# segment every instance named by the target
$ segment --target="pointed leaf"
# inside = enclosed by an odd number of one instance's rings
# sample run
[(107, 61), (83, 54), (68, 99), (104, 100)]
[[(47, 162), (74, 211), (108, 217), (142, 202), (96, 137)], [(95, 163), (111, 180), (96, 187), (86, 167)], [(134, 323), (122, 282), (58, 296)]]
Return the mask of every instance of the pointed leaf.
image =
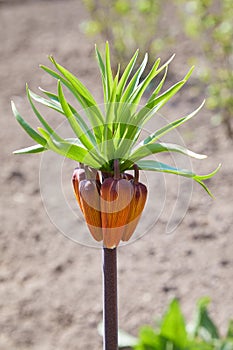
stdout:
[(190, 171), (189, 170), (176, 168), (171, 166), (157, 161), (151, 160), (141, 160), (137, 162), (139, 169), (144, 170), (155, 171), (169, 173), (183, 176), (191, 178), (197, 175)]
[(120, 98), (127, 82), (135, 64), (138, 56), (139, 50), (137, 50), (133, 56), (129, 63), (125, 69), (122, 75), (117, 88), (117, 101), (120, 101)]
[(188, 78), (191, 74), (193, 70), (193, 66), (187, 74), (183, 80), (175, 84), (167, 90), (164, 93), (152, 100), (149, 99), (148, 103), (138, 112), (134, 118), (136, 124), (139, 124), (141, 120), (141, 125), (143, 125), (157, 112), (178, 92), (183, 86), (187, 81)]
[(167, 74), (168, 70), (168, 66), (167, 68), (166, 66), (164, 74), (160, 82), (156, 88), (151, 95), (147, 103), (148, 103), (155, 99), (162, 88), (166, 79)]
[[(202, 182), (203, 175), (198, 175), (190, 171), (189, 170), (176, 168), (166, 164), (152, 160), (141, 160), (137, 162), (139, 169), (144, 170), (155, 171), (160, 172), (169, 173), (186, 177), (191, 178), (200, 184), (206, 191), (212, 198), (213, 196), (212, 194), (206, 185)], [(219, 166), (215, 171), (211, 173), (211, 176), (213, 176), (219, 168)], [(131, 169), (124, 166), (123, 166), (123, 170)], [(128, 165), (127, 163), (126, 161), (126, 165)], [(210, 174), (206, 175), (209, 176)]]
[[(83, 131), (83, 133), (87, 133), (90, 139), (93, 144), (96, 144), (96, 141), (94, 136), (90, 129), (78, 112), (76, 111), (74, 107), (67, 102), (69, 108), (75, 117), (75, 118), (82, 129)], [(51, 99), (54, 101), (56, 101), (59, 107), (59, 112), (64, 115), (65, 115), (60, 103), (59, 98), (57, 95), (47, 91), (39, 87), (39, 89)]]
[(174, 54), (157, 70), (157, 73), (159, 73), (165, 69), (167, 67), (169, 67), (167, 66), (171, 63), (175, 56), (175, 54)]
[(57, 102), (53, 100), (49, 100), (42, 97), (36, 94), (30, 90), (28, 90), (28, 92), (30, 96), (30, 98), (39, 103), (56, 111), (60, 113), (63, 113), (61, 106)]
[(63, 156), (85, 164), (97, 169), (99, 168), (101, 164), (96, 161), (91, 154), (90, 151), (73, 143), (70, 143), (64, 140), (63, 142), (59, 142), (54, 139), (53, 138), (48, 132), (41, 128), (37, 128), (44, 137), (46, 139), (48, 148), (57, 153)]
[(105, 60), (106, 75), (105, 76), (107, 91), (107, 101), (109, 102), (112, 94), (113, 82), (113, 78), (111, 66), (110, 55), (109, 44), (110, 43), (106, 42)]
[(87, 103), (87, 104), (89, 107), (95, 105), (93, 106), (97, 105), (96, 101), (90, 93), (88, 89), (81, 83), (81, 81), (65, 68), (56, 62), (54, 58), (51, 56), (49, 57), (52, 63), (53, 63), (60, 73), (62, 73), (65, 78), (76, 90), (79, 94), (79, 95), (83, 97)]
[(194, 111), (188, 115), (182, 118), (178, 119), (171, 123), (163, 127), (152, 134), (139, 144), (142, 145), (152, 143), (153, 143), (157, 140), (166, 134), (170, 131), (185, 123), (187, 121), (196, 115), (203, 106), (205, 102), (205, 99), (200, 106)]
[(187, 334), (185, 326), (185, 322), (183, 314), (182, 314), (178, 300), (174, 299), (170, 304), (168, 309), (166, 313), (163, 318), (160, 331), (160, 334), (167, 339), (171, 340), (174, 345), (175, 345), (181, 349), (184, 349), (187, 343)]
[(148, 54), (146, 53), (144, 58), (140, 66), (130, 81), (121, 99), (119, 100), (123, 103), (124, 103), (128, 101), (131, 95), (137, 87), (141, 76), (146, 66), (148, 59)]
[(179, 145), (167, 143), (156, 143), (154, 144), (147, 144), (140, 147), (136, 149), (128, 159), (133, 162), (135, 162), (152, 154), (163, 152), (176, 152), (198, 159), (203, 159), (207, 157), (204, 155), (198, 154), (187, 149), (186, 148)]
[(107, 99), (108, 93), (107, 89), (106, 76), (106, 71), (104, 63), (101, 55), (96, 45), (95, 46), (96, 57), (97, 59), (99, 68), (101, 73), (103, 89), (104, 97), (104, 102), (107, 103)]
[(13, 154), (26, 154), (37, 153), (42, 152), (47, 150), (48, 149), (40, 145), (34, 145), (29, 147), (28, 147), (18, 150), (14, 151)]
[(104, 63), (101, 55), (97, 47), (97, 45), (95, 45), (95, 50), (97, 59), (101, 74), (103, 78), (104, 80), (106, 76), (106, 72)]
[(58, 140), (62, 140), (59, 136), (46, 121), (39, 112), (32, 101), (31, 96), (32, 92), (29, 89), (27, 85), (26, 86), (26, 90), (28, 99), (31, 106), (35, 114), (41, 123), (49, 133), (53, 135), (54, 138)]
[(59, 79), (58, 82), (58, 92), (59, 100), (60, 102), (65, 115), (67, 118), (71, 127), (77, 136), (83, 144), (87, 149), (92, 149), (96, 146), (91, 141), (87, 135), (87, 130), (83, 130), (79, 124), (78, 123), (65, 98), (60, 81)]
[(221, 168), (221, 164), (219, 164), (217, 168), (212, 172), (206, 175), (199, 175), (198, 178), (200, 180), (204, 180), (212, 178), (220, 169)]
[(153, 66), (151, 70), (146, 77), (139, 85), (130, 98), (130, 103), (137, 105), (139, 103), (142, 96), (144, 92), (150, 83), (158, 73), (157, 74), (157, 69), (159, 65), (160, 61), (160, 59), (157, 59)]
[(210, 299), (207, 297), (203, 297), (198, 301), (196, 313), (195, 328), (195, 334), (196, 336), (200, 334), (202, 329), (204, 329), (207, 333), (209, 335), (208, 339), (205, 339), (208, 341), (214, 339), (219, 339), (219, 335), (218, 330), (208, 313), (207, 306), (209, 305)]
[(13, 101), (11, 102), (12, 108), (13, 114), (14, 114), (16, 119), (26, 132), (28, 135), (38, 143), (43, 146), (46, 146), (47, 143), (46, 140), (33, 129), (31, 127), (22, 117), (17, 110), (15, 105)]
[[(99, 110), (96, 105), (92, 105), (90, 108), (90, 103), (87, 102), (73, 86), (70, 82), (65, 79), (60, 75), (54, 71), (47, 67), (42, 65), (40, 67), (52, 76), (61, 81), (72, 93), (77, 99), (81, 105), (85, 110), (85, 112), (90, 122), (94, 132), (96, 140), (98, 143), (102, 143), (102, 137), (103, 133), (101, 131), (103, 128), (103, 118), (100, 111)], [(78, 118), (78, 113), (77, 116)]]

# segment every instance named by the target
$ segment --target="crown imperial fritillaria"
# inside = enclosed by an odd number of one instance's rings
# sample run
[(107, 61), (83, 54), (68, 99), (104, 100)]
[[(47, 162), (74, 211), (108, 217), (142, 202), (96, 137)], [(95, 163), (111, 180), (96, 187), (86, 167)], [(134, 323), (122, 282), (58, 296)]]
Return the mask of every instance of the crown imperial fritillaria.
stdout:
[[(37, 143), (29, 147), (15, 151), (14, 154), (31, 154), (50, 150), (79, 163), (78, 167), (74, 171), (72, 179), (75, 195), (92, 237), (97, 241), (103, 241), (104, 309), (104, 350), (118, 350), (117, 332), (118, 328), (117, 317), (117, 283), (116, 248), (121, 241), (128, 241), (134, 232), (144, 208), (147, 197), (147, 189), (145, 185), (139, 182), (139, 171), (144, 170), (169, 173), (189, 178), (197, 182), (212, 196), (204, 181), (215, 175), (220, 165), (212, 173), (205, 175), (198, 175), (190, 170), (180, 169), (158, 161), (147, 159), (148, 156), (164, 152), (177, 152), (187, 156), (199, 159), (205, 159), (205, 155), (195, 153), (182, 146), (170, 143), (160, 142), (161, 137), (194, 117), (203, 106), (204, 102), (193, 112), (170, 123), (158, 129), (141, 141), (138, 141), (144, 126), (185, 84), (193, 71), (193, 66), (183, 79), (161, 93), (166, 77), (169, 64), (172, 60), (174, 55), (164, 64), (160, 66), (160, 59), (157, 59), (148, 74), (142, 78), (148, 59), (147, 53), (135, 71), (138, 52), (137, 50), (121, 75), (120, 68), (114, 77), (111, 67), (109, 46), (107, 42), (104, 60), (96, 46), (96, 55), (102, 79), (104, 102), (104, 110), (99, 106), (90, 92), (80, 80), (65, 68), (56, 62), (52, 56), (49, 57), (56, 70), (42, 65), (42, 69), (57, 80), (57, 94), (40, 88), (45, 97), (38, 96), (26, 86), (28, 100), (42, 127), (38, 127), (38, 131), (34, 130), (19, 113), (12, 101), (12, 109), (17, 121), (28, 134)], [(65, 117), (74, 133), (76, 138), (62, 138), (47, 122), (36, 107), (34, 101), (54, 110)], [(141, 99), (152, 80), (161, 72), (165, 72), (160, 81), (144, 104), (140, 106)], [(66, 99), (63, 88), (68, 89), (82, 108), (84, 115), (79, 113)], [(135, 171), (133, 175), (127, 171)]]

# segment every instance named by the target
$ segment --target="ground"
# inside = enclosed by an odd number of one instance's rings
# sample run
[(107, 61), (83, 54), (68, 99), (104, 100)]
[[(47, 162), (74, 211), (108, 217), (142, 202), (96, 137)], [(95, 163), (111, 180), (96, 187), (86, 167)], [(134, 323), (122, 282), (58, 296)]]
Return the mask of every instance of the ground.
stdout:
[[(40, 84), (45, 88), (54, 89), (56, 84), (37, 67), (39, 63), (47, 64), (47, 55), (51, 53), (81, 79), (96, 95), (101, 102), (100, 79), (93, 54), (94, 39), (87, 39), (80, 30), (80, 23), (88, 16), (78, 1), (4, 1), (0, 0), (0, 20), (1, 24), (0, 39), (0, 111), (1, 163), (0, 184), (1, 188), (0, 235), (0, 350), (40, 350), (67, 349), (71, 350), (92, 349), (98, 350), (102, 348), (101, 338), (97, 333), (97, 326), (102, 317), (102, 292), (101, 249), (90, 248), (73, 242), (62, 235), (47, 214), (42, 202), (39, 178), (41, 174), (40, 155), (24, 156), (12, 156), (12, 150), (32, 144), (30, 140), (14, 120), (10, 107), (10, 99), (14, 100), (18, 108), (34, 126), (38, 125), (25, 99), (25, 82), (35, 91)], [(119, 286), (119, 319), (121, 328), (136, 336), (141, 325), (146, 323), (153, 324), (154, 318), (160, 315), (174, 296), (179, 298), (186, 317), (190, 320), (196, 300), (206, 294), (212, 299), (210, 310), (222, 332), (226, 332), (227, 320), (233, 317), (233, 258), (232, 252), (233, 242), (232, 225), (233, 181), (232, 142), (226, 139), (222, 128), (211, 123), (211, 114), (205, 107), (200, 115), (179, 130), (188, 148), (208, 154), (209, 158), (205, 161), (192, 162), (194, 168), (200, 173), (211, 171), (221, 162), (221, 172), (207, 183), (217, 199), (212, 199), (195, 183), (192, 188), (182, 181), (180, 194), (175, 176), (149, 175), (150, 195), (139, 233), (149, 232), (133, 243), (119, 249), (118, 256)], [(201, 103), (203, 96), (192, 84), (198, 84), (195, 79), (188, 84), (186, 93), (182, 92), (162, 113), (171, 119), (191, 111)], [(180, 50), (172, 69), (173, 75), (180, 79), (182, 73), (175, 68), (185, 65), (184, 51)], [(88, 235), (83, 222), (78, 220), (76, 230), (77, 235)], [(72, 194), (70, 184), (71, 171), (64, 180), (64, 189)], [(181, 221), (175, 232), (167, 233), (167, 222), (174, 226)], [(60, 216), (66, 228), (68, 213), (62, 212)], [(178, 204), (173, 219), (169, 220), (174, 204)], [(57, 209), (56, 193), (52, 192)], [(46, 175), (46, 163), (42, 175)]]

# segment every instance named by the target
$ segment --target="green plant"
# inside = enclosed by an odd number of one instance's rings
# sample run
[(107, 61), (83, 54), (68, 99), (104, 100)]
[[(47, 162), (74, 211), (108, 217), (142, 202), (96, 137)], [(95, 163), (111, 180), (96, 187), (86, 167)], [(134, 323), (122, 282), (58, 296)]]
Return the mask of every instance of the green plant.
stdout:
[[(141, 51), (150, 53), (150, 58), (155, 56), (165, 47), (165, 36), (167, 44), (168, 33), (166, 32), (166, 28), (163, 28), (163, 40), (159, 37), (158, 32), (161, 34), (160, 21), (160, 16), (162, 9), (162, 2), (159, 0), (139, 0), (135, 1), (119, 0), (112, 0), (108, 1), (104, 0), (82, 0), (90, 15), (90, 19), (83, 22), (82, 27), (86, 34), (94, 36), (98, 42), (99, 35), (103, 41), (109, 40), (112, 44), (113, 59), (112, 60), (113, 68), (117, 71), (117, 64), (120, 62), (124, 63), (130, 59), (131, 53), (135, 52), (139, 46)], [(151, 67), (152, 63), (150, 61), (148, 67)]]
[(233, 24), (232, 20), (233, 16), (233, 8), (231, 0), (224, 0), (220, 1), (216, 0), (175, 0), (182, 10), (182, 17), (184, 22), (186, 34), (195, 40), (197, 45), (201, 48), (206, 58), (204, 66), (202, 70), (201, 76), (208, 88), (208, 93), (209, 97), (207, 101), (207, 105), (210, 109), (214, 109), (221, 119), (226, 128), (227, 135), (233, 139), (233, 125), (232, 121), (233, 111), (233, 94), (232, 96), (233, 87)]
[(204, 297), (199, 300), (197, 304), (195, 314), (191, 323), (187, 324), (181, 310), (181, 309), (178, 299), (173, 299), (168, 307), (161, 320), (157, 323), (155, 328), (148, 326), (143, 326), (140, 330), (138, 339), (132, 337), (127, 334), (123, 333), (120, 334), (121, 343), (122, 347), (132, 347), (136, 350), (166, 350), (170, 349), (175, 350), (233, 350), (233, 342), (232, 321), (229, 321), (229, 326), (225, 337), (221, 337), (220, 333), (211, 317), (210, 316), (207, 307), (210, 301), (209, 297)]
[[(190, 77), (193, 67), (182, 80), (161, 93), (166, 76), (168, 66), (172, 58), (161, 66), (158, 58), (146, 77), (140, 80), (142, 74), (146, 66), (148, 58), (146, 54), (141, 64), (134, 75), (130, 78), (131, 72), (136, 62), (138, 52), (137, 50), (119, 79), (119, 71), (113, 76), (111, 67), (109, 46), (107, 42), (104, 60), (96, 47), (96, 54), (101, 74), (104, 98), (104, 108), (98, 105), (90, 92), (76, 77), (50, 57), (50, 59), (57, 71), (43, 65), (41, 68), (57, 80), (57, 94), (42, 90), (46, 98), (33, 93), (27, 86), (27, 96), (34, 113), (44, 128), (38, 127), (39, 133), (32, 128), (21, 116), (12, 101), (13, 113), (21, 126), (37, 144), (14, 152), (18, 154), (43, 152), (49, 150), (80, 163), (73, 175), (73, 184), (76, 197), (93, 238), (98, 241), (103, 241), (104, 255), (104, 313), (105, 335), (104, 340), (105, 350), (117, 350), (117, 289), (116, 248), (121, 240), (125, 241), (129, 240), (135, 229), (146, 202), (147, 190), (146, 186), (139, 182), (139, 170), (147, 170), (175, 174), (195, 180), (211, 195), (203, 180), (212, 178), (219, 168), (207, 175), (199, 175), (189, 170), (181, 169), (153, 160), (144, 160), (145, 157), (162, 152), (178, 152), (187, 156), (202, 159), (206, 157), (195, 153), (181, 146), (163, 142), (159, 142), (160, 137), (189, 120), (199, 111), (203, 104), (192, 113), (176, 120), (157, 130), (140, 142), (138, 140), (145, 124), (177, 93)], [(75, 138), (62, 138), (48, 123), (39, 112), (33, 100), (64, 115), (75, 134)], [(163, 70), (164, 74), (160, 82), (143, 106), (139, 107), (142, 96), (151, 81)], [(80, 113), (66, 100), (63, 89), (65, 86), (74, 96), (83, 109), (84, 115)], [(134, 169), (134, 176), (126, 172)]]

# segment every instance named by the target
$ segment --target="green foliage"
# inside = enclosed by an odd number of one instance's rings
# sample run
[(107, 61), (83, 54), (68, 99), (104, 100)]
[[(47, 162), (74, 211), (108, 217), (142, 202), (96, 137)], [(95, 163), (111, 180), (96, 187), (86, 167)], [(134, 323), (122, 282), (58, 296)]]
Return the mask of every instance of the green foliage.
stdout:
[(208, 87), (209, 97), (207, 101), (209, 108), (213, 109), (220, 114), (222, 120), (226, 127), (229, 136), (233, 138), (233, 127), (232, 123), (233, 109), (233, 56), (233, 11), (232, 0), (175, 0), (182, 10), (182, 17), (184, 22), (185, 30), (188, 36), (196, 40), (196, 44), (201, 48), (206, 58), (206, 63), (202, 73), (202, 78)]
[[(139, 46), (142, 52), (149, 52), (151, 57), (153, 57), (159, 53), (164, 47), (164, 40), (157, 35), (160, 31), (160, 25), (159, 21), (162, 8), (162, 2), (159, 0), (139, 0), (135, 1), (121, 0), (82, 0), (90, 15), (90, 19), (82, 23), (82, 28), (86, 34), (94, 35), (98, 41), (98, 34), (105, 41), (107, 40), (111, 42), (113, 46), (113, 66), (115, 70), (119, 61), (123, 63), (128, 61), (132, 52), (134, 52)], [(163, 35), (165, 35), (165, 31), (163, 31)]]
[[(107, 41), (104, 59), (96, 47), (97, 60), (101, 74), (104, 99), (104, 112), (99, 106), (91, 93), (81, 81), (64, 67), (57, 63), (53, 57), (49, 57), (56, 70), (44, 66), (40, 67), (57, 80), (57, 94), (42, 90), (46, 97), (42, 97), (32, 92), (27, 85), (26, 89), (28, 100), (34, 113), (43, 127), (38, 127), (39, 134), (23, 119), (12, 102), (12, 109), (17, 121), (28, 134), (37, 144), (30, 147), (15, 151), (15, 153), (36, 153), (51, 150), (63, 156), (105, 172), (112, 172), (114, 159), (118, 159), (121, 172), (132, 169), (135, 163), (142, 170), (165, 172), (191, 178), (197, 182), (211, 195), (203, 180), (209, 179), (218, 171), (219, 167), (211, 173), (206, 175), (198, 175), (188, 170), (175, 168), (163, 163), (152, 160), (143, 160), (145, 157), (162, 152), (176, 152), (199, 159), (204, 159), (206, 156), (195, 153), (179, 145), (158, 142), (160, 138), (175, 128), (181, 125), (195, 116), (203, 104), (193, 112), (186, 116), (178, 119), (157, 130), (137, 144), (138, 139), (144, 126), (185, 84), (193, 71), (193, 66), (183, 79), (160, 94), (160, 91), (164, 83), (168, 66), (173, 57), (160, 66), (160, 59), (157, 59), (145, 77), (141, 78), (148, 60), (148, 55), (146, 54), (141, 64), (134, 74), (130, 74), (136, 62), (138, 50), (134, 55), (126, 67), (120, 79), (119, 72), (114, 76), (111, 65), (109, 45)], [(61, 114), (66, 118), (76, 138), (63, 138), (57, 134), (39, 112), (33, 101), (52, 109)], [(143, 107), (139, 106), (140, 102), (145, 91), (153, 79), (162, 71), (165, 72), (160, 82), (148, 98)], [(74, 107), (66, 100), (64, 88), (68, 89), (73, 95), (83, 110), (84, 115), (80, 115)]]
[[(219, 332), (214, 322), (211, 318), (208, 312), (207, 307), (209, 303), (209, 298), (205, 297), (198, 301), (194, 318), (191, 324), (187, 325), (179, 304), (177, 299), (172, 300), (167, 310), (163, 316), (161, 322), (160, 321), (155, 329), (149, 326), (143, 326), (140, 331), (138, 340), (134, 340), (135, 344), (133, 347), (134, 350), (233, 350), (232, 320), (229, 323), (229, 329), (226, 336), (222, 339), (219, 335)], [(123, 342), (125, 347), (127, 344), (127, 336)], [(128, 347), (132, 346), (132, 342), (128, 342)]]

